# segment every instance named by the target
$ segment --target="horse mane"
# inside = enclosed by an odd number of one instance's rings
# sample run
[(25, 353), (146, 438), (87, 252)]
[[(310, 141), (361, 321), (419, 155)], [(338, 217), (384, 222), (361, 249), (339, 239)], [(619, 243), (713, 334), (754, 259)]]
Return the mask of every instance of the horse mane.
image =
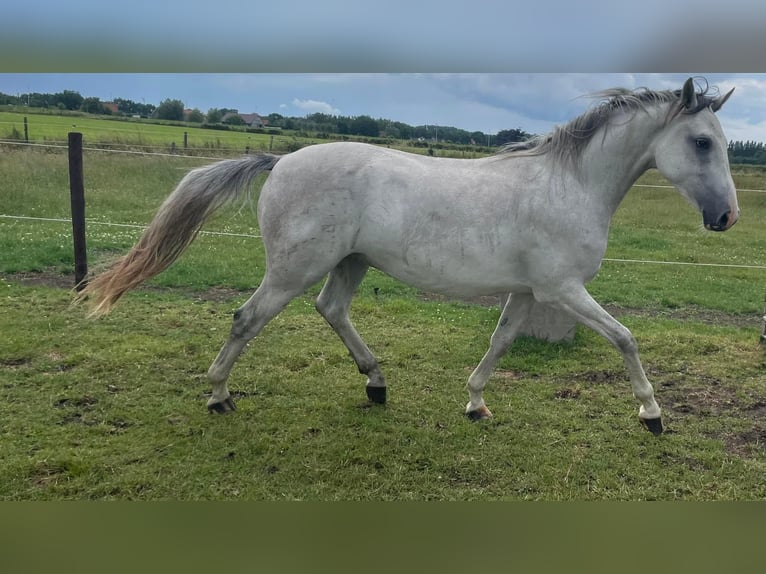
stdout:
[(697, 91), (697, 106), (693, 109), (684, 109), (680, 104), (681, 90), (665, 90), (659, 91), (642, 88), (632, 90), (624, 88), (612, 88), (590, 94), (586, 97), (600, 101), (597, 105), (590, 107), (587, 111), (563, 125), (556, 126), (553, 131), (545, 135), (535, 136), (525, 141), (509, 143), (501, 147), (495, 154), (501, 156), (528, 156), (550, 154), (556, 163), (570, 161), (574, 166), (589, 143), (602, 128), (606, 130), (616, 115), (626, 112), (633, 114), (661, 104), (679, 102), (677, 106), (670, 105), (665, 121), (667, 123), (680, 114), (693, 114), (711, 105), (714, 99), (709, 93), (709, 87), (705, 80), (705, 87)]

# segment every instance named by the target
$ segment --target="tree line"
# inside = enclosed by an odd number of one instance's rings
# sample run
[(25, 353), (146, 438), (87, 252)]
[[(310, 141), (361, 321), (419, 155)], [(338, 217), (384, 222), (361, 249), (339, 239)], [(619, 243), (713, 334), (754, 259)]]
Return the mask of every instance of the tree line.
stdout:
[(762, 165), (766, 164), (766, 147), (762, 142), (749, 141), (745, 142), (741, 141), (730, 141), (728, 145), (728, 150), (730, 162), (738, 164), (755, 164)]
[[(426, 125), (414, 126), (398, 121), (367, 116), (348, 116), (314, 113), (302, 117), (284, 116), (275, 112), (263, 117), (267, 127), (328, 137), (332, 135), (347, 135), (406, 140), (410, 140), (425, 146), (432, 146), (444, 143), (493, 147), (526, 140), (533, 135), (519, 128), (502, 130), (495, 134), (489, 134), (479, 131), (469, 131), (449, 126)], [(0, 93), (0, 105), (15, 105), (109, 115), (115, 114), (201, 124), (207, 127), (244, 124), (234, 108), (211, 108), (205, 113), (198, 109), (186, 110), (183, 101), (176, 99), (165, 99), (158, 106), (116, 97), (112, 102), (102, 102), (98, 97), (84, 97), (78, 91), (66, 90), (56, 93), (29, 93), (16, 96)], [(766, 147), (763, 142), (747, 141), (731, 141), (727, 144), (730, 163), (766, 165)]]
[[(483, 146), (497, 146), (528, 139), (532, 135), (519, 128), (502, 130), (495, 134), (488, 134), (481, 131), (469, 131), (450, 126), (428, 125), (412, 126), (403, 122), (367, 116), (346, 116), (315, 113), (303, 117), (285, 116), (275, 112), (263, 117), (266, 127), (322, 135), (349, 135), (379, 138), (410, 140), (427, 145), (436, 145), (443, 143)], [(157, 106), (116, 97), (112, 102), (102, 102), (98, 97), (84, 97), (78, 91), (65, 90), (58, 93), (29, 93), (16, 96), (0, 93), (0, 105), (11, 105), (84, 112), (93, 114), (134, 116), (202, 124), (207, 126), (240, 125), (244, 123), (235, 109), (223, 108), (211, 108), (205, 113), (198, 109), (186, 109), (183, 102), (177, 99), (165, 99)]]

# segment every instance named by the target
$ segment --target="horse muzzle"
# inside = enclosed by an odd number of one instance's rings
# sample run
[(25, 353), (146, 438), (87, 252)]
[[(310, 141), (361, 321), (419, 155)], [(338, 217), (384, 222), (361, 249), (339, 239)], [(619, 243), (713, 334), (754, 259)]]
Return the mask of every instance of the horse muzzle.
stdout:
[(703, 211), (703, 222), (706, 229), (711, 231), (722, 232), (731, 228), (739, 219), (739, 211), (738, 209), (732, 212), (732, 210), (728, 210), (717, 217), (711, 217), (708, 212)]

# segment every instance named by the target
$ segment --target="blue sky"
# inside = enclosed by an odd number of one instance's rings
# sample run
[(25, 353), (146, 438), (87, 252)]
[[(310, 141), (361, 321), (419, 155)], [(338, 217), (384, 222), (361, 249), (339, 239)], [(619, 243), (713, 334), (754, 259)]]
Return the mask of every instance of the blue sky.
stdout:
[(84, 96), (95, 96), (107, 101), (119, 97), (157, 105), (165, 98), (180, 99), (189, 107), (203, 110), (225, 107), (266, 115), (273, 112), (296, 116), (319, 112), (352, 116), (365, 115), (401, 121), (412, 125), (435, 124), (491, 133), (504, 129), (520, 128), (531, 133), (544, 133), (584, 111), (593, 101), (583, 95), (616, 85), (631, 88), (678, 89), (687, 77), (702, 75), (722, 93), (735, 86), (735, 93), (718, 114), (728, 139), (766, 141), (766, 74), (690, 72), (685, 74), (571, 73), (303, 73), (281, 74), (259, 73), (246, 74), (188, 73), (0, 73), (0, 92), (7, 93), (78, 91)]

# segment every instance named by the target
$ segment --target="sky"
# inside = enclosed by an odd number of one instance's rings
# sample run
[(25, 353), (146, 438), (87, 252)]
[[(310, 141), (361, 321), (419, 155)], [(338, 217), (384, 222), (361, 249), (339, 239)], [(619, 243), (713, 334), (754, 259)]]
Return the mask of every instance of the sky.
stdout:
[(449, 126), (492, 134), (504, 129), (519, 128), (529, 133), (542, 134), (578, 115), (596, 103), (588, 94), (611, 87), (678, 89), (690, 75), (722, 94), (734, 87), (735, 92), (718, 114), (728, 140), (766, 141), (766, 73), (711, 73), (685, 73), (314, 73), (0, 73), (0, 92), (14, 95), (30, 92), (54, 93), (73, 89), (86, 97), (98, 97), (105, 102), (117, 97), (157, 105), (164, 99), (179, 99), (188, 107), (206, 112), (211, 108), (236, 108), (242, 113), (279, 114), (287, 116), (302, 116), (316, 112), (349, 116), (367, 115), (417, 125)]

